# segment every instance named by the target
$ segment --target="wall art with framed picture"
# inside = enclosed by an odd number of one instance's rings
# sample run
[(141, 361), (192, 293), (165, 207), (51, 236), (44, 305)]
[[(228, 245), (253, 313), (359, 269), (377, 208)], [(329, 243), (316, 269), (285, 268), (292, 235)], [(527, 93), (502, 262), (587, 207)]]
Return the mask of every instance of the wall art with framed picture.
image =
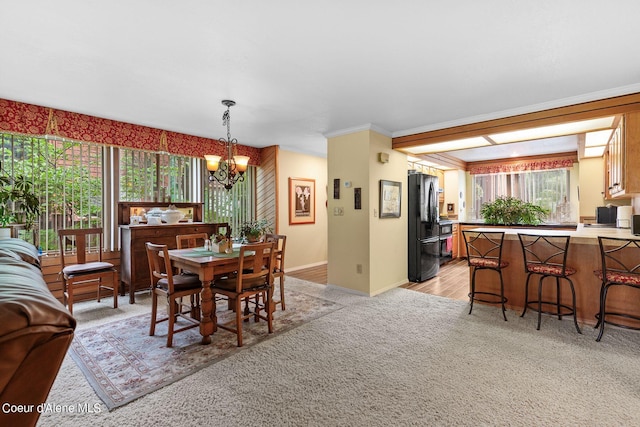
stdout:
[(315, 203), (316, 193), (315, 180), (306, 178), (289, 178), (289, 225), (302, 224), (310, 224), (315, 223)]
[(401, 182), (390, 181), (386, 180), (380, 180), (379, 211), (380, 218), (399, 218), (401, 211)]

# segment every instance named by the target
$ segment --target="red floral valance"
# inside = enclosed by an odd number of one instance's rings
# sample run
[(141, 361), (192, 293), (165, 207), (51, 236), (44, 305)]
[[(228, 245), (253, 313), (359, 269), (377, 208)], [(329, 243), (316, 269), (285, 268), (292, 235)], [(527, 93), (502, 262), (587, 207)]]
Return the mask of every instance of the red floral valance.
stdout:
[[(167, 151), (173, 154), (197, 157), (202, 157), (207, 154), (225, 155), (223, 146), (215, 140), (138, 125), (101, 118), (2, 99), (0, 99), (0, 131), (31, 135), (45, 135), (49, 132), (69, 139), (152, 151)], [(251, 165), (260, 165), (260, 148), (238, 145), (238, 154), (249, 156)]]
[(565, 157), (561, 157), (523, 161), (516, 161), (512, 162), (472, 164), (468, 164), (468, 170), (470, 174), (512, 173), (516, 172), (546, 170), (572, 167), (577, 160), (576, 156), (567, 156)]

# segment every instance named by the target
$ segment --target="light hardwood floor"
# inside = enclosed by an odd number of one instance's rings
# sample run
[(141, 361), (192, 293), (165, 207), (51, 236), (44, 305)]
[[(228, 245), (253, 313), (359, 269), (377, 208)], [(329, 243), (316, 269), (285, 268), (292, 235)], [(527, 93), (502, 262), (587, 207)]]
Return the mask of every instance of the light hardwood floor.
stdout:
[[(454, 299), (464, 300), (468, 300), (469, 286), (469, 269), (466, 259), (459, 259), (450, 262), (442, 266), (438, 275), (432, 279), (419, 283), (408, 283), (400, 287), (419, 292), (427, 293)], [(287, 276), (295, 277), (300, 279), (327, 285), (327, 265), (322, 265), (292, 272), (288, 272)]]

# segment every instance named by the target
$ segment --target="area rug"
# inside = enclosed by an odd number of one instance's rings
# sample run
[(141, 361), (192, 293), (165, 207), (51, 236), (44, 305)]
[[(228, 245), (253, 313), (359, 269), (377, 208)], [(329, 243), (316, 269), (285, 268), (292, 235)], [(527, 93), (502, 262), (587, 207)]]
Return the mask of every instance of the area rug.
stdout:
[[(149, 336), (150, 314), (140, 315), (82, 330), (77, 331), (70, 349), (70, 354), (97, 394), (102, 399), (109, 410), (119, 407), (196, 372), (200, 369), (253, 346), (264, 340), (313, 320), (341, 308), (340, 304), (298, 292), (287, 290), (287, 303), (285, 312), (278, 308), (274, 314), (274, 333), (270, 335), (265, 321), (256, 322), (252, 321), (243, 323), (243, 347), (238, 348), (236, 334), (220, 329), (212, 337), (212, 344), (200, 345), (201, 337), (197, 328), (175, 334), (172, 348), (166, 348), (167, 322), (157, 324), (155, 336)], [(224, 304), (218, 304), (218, 321), (223, 322), (232, 314)]]

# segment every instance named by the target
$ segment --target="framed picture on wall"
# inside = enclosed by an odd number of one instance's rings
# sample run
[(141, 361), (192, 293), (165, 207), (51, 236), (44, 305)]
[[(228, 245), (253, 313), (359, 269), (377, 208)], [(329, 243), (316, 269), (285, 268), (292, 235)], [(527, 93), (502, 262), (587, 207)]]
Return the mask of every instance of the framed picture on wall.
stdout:
[(314, 179), (300, 178), (289, 178), (289, 225), (315, 223), (315, 208), (316, 188)]
[(380, 180), (379, 210), (380, 214), (379, 213), (380, 218), (399, 218), (401, 210), (401, 182), (390, 181), (384, 180)]

